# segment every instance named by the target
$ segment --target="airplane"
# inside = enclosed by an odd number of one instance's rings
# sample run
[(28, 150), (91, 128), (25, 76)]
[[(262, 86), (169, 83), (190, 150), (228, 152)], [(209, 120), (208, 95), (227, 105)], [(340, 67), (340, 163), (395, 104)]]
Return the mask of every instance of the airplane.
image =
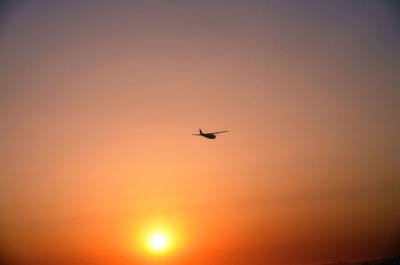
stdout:
[(205, 137), (209, 139), (214, 139), (216, 138), (216, 134), (228, 132), (229, 131), (222, 131), (207, 133), (203, 133), (201, 129), (199, 129), (199, 132), (201, 133), (197, 134), (191, 134), (197, 136), (201, 136)]

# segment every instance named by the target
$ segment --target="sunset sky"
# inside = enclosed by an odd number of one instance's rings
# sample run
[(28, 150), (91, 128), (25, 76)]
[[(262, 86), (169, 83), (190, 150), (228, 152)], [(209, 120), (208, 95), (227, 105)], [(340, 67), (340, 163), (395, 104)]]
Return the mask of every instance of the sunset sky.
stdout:
[[(340, 260), (352, 260), (394, 256), (400, 254), (400, 4), (394, 1), (77, 1), (18, 1), (3, 1), (0, 7), (0, 263), (47, 265), (107, 265), (150, 264), (199, 265), (318, 264)], [(192, 136), (200, 128), (206, 131), (230, 130), (213, 140)], [(166, 248), (158, 252), (150, 244), (151, 237), (160, 233), (167, 238)]]

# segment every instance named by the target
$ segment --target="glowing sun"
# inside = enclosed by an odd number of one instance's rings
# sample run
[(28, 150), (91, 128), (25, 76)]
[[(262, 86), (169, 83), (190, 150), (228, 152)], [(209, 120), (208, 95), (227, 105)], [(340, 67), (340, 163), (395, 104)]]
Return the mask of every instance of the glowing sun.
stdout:
[(152, 237), (150, 242), (153, 249), (158, 250), (162, 250), (166, 247), (167, 243), (167, 238), (162, 234), (157, 234), (153, 236)]

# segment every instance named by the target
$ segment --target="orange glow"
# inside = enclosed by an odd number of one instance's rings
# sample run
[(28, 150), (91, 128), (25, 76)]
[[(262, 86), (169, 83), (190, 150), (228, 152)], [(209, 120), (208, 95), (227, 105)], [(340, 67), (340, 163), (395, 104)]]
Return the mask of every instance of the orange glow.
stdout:
[[(388, 6), (391, 1), (314, 1), (233, 1), (28, 1), (0, 1), (0, 263), (10, 255), (10, 264), (139, 265), (233, 264), (238, 265), (300, 263), (387, 256), (398, 253), (395, 247), (400, 237), (400, 165), (399, 161), (400, 61), (399, 6)], [(211, 140), (191, 135), (201, 128), (204, 132), (226, 130), (230, 132)], [(126, 259), (126, 262), (107, 262), (112, 258)]]

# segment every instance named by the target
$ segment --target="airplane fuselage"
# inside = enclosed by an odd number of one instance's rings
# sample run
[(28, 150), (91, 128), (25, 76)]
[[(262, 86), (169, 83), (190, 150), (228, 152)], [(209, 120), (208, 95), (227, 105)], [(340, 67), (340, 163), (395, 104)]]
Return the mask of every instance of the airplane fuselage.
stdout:
[(197, 136), (202, 136), (209, 139), (215, 139), (217, 134), (228, 132), (229, 131), (219, 131), (215, 132), (203, 133), (201, 129), (199, 129), (199, 133), (197, 134), (191, 134)]
[(206, 134), (208, 133), (205, 134), (204, 133), (200, 134), (200, 135), (209, 139), (215, 139), (216, 137), (216, 135), (214, 134)]

